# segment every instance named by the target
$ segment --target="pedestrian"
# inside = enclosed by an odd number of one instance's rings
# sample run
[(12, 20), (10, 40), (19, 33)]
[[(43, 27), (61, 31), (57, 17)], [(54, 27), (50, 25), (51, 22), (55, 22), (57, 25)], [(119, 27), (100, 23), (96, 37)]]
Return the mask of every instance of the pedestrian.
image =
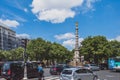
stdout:
[(41, 62), (40, 64), (39, 62), (38, 67), (39, 79), (40, 80), (45, 80), (43, 79), (44, 75), (43, 77), (44, 72), (42, 66)]

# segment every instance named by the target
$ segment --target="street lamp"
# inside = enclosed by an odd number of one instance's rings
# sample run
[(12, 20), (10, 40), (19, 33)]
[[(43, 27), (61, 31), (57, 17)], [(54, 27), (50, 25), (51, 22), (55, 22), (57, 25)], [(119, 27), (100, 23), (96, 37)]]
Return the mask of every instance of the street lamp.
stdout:
[(27, 56), (26, 52), (27, 42), (29, 40), (25, 39), (24, 40), (24, 53), (23, 58), (24, 56), (23, 60), (24, 58), (24, 75), (23, 80), (26, 80), (27, 78), (27, 69), (26, 62), (27, 58), (26, 60)]

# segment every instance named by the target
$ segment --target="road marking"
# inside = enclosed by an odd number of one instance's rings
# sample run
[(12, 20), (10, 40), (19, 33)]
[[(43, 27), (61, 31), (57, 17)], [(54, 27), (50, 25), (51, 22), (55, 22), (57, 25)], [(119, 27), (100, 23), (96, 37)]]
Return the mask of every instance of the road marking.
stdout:
[[(102, 79), (98, 79), (96, 80), (100, 80)], [(108, 79), (104, 79), (102, 80), (106, 80)]]
[(60, 80), (59, 77), (51, 76), (47, 77), (44, 77), (45, 80)]
[(110, 75), (106, 75), (106, 77), (116, 77), (111, 75)]
[(6, 79), (2, 78), (0, 80), (4, 80)]

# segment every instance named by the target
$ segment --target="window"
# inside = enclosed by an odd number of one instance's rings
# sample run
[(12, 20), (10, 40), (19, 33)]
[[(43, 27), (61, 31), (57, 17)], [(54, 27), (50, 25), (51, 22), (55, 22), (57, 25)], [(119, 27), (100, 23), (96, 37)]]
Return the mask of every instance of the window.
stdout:
[(82, 73), (87, 73), (87, 70), (85, 69), (80, 69), (75, 72), (79, 74)]
[(88, 73), (94, 73), (90, 70), (87, 70)]
[(85, 67), (89, 67), (89, 65), (84, 65)]
[(9, 70), (10, 68), (10, 64), (6, 64), (8, 63), (4, 64), (3, 69), (3, 71)]
[(64, 74), (72, 74), (72, 70), (65, 70), (61, 73)]
[(95, 64), (90, 64), (90, 66), (98, 66)]
[(23, 67), (22, 63), (13, 63), (13, 65), (12, 66), (16, 68), (22, 68)]
[(33, 67), (35, 70), (38, 66), (37, 63), (33, 63)]

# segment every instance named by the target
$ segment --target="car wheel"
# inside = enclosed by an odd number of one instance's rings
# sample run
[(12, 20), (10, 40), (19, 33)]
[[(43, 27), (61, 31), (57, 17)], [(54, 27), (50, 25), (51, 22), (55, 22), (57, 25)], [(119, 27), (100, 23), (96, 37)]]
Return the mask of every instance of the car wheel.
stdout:
[(96, 75), (93, 80), (98, 80), (98, 77)]

